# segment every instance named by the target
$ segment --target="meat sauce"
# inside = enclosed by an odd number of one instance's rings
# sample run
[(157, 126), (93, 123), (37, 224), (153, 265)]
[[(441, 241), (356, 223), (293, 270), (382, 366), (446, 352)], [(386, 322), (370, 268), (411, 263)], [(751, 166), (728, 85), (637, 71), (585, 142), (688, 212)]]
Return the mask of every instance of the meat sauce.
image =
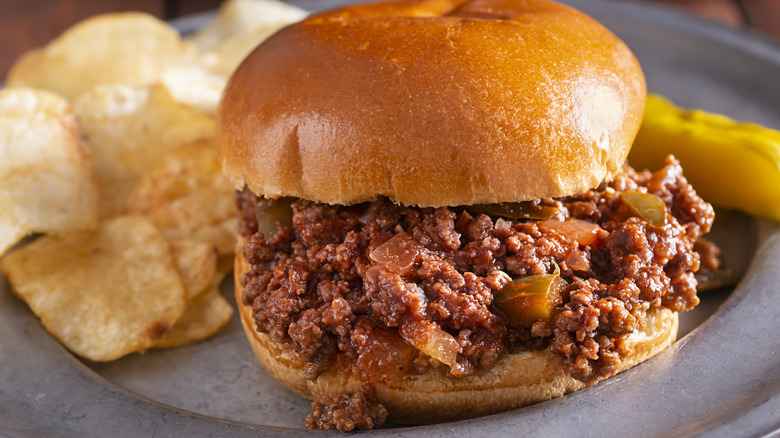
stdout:
[[(661, 306), (680, 313), (698, 304), (695, 275), (701, 260), (693, 246), (712, 225), (714, 213), (686, 181), (677, 162), (668, 158), (665, 167), (655, 173), (637, 172), (626, 165), (613, 181), (576, 196), (523, 203), (519, 214), (506, 205), (420, 208), (397, 205), (386, 199), (350, 206), (329, 205), (298, 199), (268, 200), (244, 190), (236, 195), (242, 215), (240, 231), (247, 242), (242, 253), (253, 268), (240, 280), (245, 289), (241, 305), (251, 306), (257, 329), (278, 342), (288, 344), (307, 362), (306, 376), (311, 379), (329, 368), (336, 358), (347, 359), (363, 374), (367, 389), (341, 397), (323, 409), (317, 403), (307, 425), (320, 428), (378, 427), (388, 413), (371, 398), (370, 383), (374, 379), (405, 373), (422, 372), (430, 367), (445, 367), (458, 378), (489, 367), (507, 352), (548, 348), (565, 358), (572, 376), (588, 384), (615, 373), (623, 359), (619, 341), (644, 325), (648, 309)], [(556, 274), (565, 281), (549, 318), (520, 325), (494, 304), (494, 299), (514, 278)]]

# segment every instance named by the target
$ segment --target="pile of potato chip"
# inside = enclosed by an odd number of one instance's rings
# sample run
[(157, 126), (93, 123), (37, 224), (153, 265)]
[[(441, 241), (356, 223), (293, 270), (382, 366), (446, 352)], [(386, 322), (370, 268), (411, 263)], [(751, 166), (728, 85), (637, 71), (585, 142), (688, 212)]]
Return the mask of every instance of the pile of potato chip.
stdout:
[(234, 188), (223, 177), (214, 139), (214, 117), (221, 92), (230, 74), (254, 47), (281, 27), (304, 18), (306, 12), (275, 0), (232, 0), (225, 3), (213, 20), (187, 39), (167, 23), (142, 13), (105, 14), (75, 25), (45, 47), (26, 53), (12, 68), (0, 97), (0, 254), (10, 251), (0, 262), (0, 267), (17, 295), (25, 300), (47, 329), (71, 351), (92, 361), (106, 361), (151, 348), (173, 347), (207, 339), (225, 325), (234, 311), (219, 291), (219, 285), (232, 268), (237, 216), (233, 200)]

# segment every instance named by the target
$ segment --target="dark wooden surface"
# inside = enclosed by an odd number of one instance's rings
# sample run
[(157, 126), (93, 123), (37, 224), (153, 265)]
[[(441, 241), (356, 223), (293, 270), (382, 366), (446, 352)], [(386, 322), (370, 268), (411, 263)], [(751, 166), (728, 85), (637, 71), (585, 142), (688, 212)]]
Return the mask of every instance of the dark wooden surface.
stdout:
[[(43, 45), (73, 24), (87, 17), (100, 13), (132, 10), (148, 12), (162, 19), (168, 19), (216, 8), (222, 0), (103, 0), (99, 1), (85, 0), (0, 0), (0, 78), (4, 78), (8, 69), (14, 60), (22, 53), (33, 48)], [(780, 0), (636, 0), (647, 2), (662, 3), (677, 8), (686, 9), (700, 15), (736, 28), (752, 28), (780, 39)]]

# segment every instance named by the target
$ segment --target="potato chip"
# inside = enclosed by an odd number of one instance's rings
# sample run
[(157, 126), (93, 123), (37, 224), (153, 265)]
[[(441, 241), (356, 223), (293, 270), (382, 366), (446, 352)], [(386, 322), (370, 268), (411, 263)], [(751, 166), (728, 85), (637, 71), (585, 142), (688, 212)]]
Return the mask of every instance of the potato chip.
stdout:
[(143, 351), (155, 344), (166, 330), (170, 329), (183, 314), (185, 307), (185, 292), (167, 241), (148, 219), (140, 216), (121, 216), (106, 222), (95, 232), (76, 233), (63, 237), (43, 237), (7, 255), (0, 263), (0, 268), (8, 278), (14, 290), (30, 307), (50, 333), (72, 351), (80, 356), (95, 361), (112, 360), (133, 352)]
[(284, 26), (301, 20), (307, 15), (306, 11), (282, 2), (274, 0), (232, 0), (223, 4), (214, 20), (192, 36), (189, 40), (204, 52), (199, 60), (213, 72), (226, 77), (231, 75), (245, 57), (260, 43)]
[(193, 65), (188, 65), (169, 69), (165, 73), (162, 78), (162, 82), (176, 101), (187, 104), (209, 115), (214, 115), (228, 77), (212, 73), (202, 67)]
[(132, 188), (141, 174), (168, 151), (196, 139), (214, 137), (214, 119), (187, 105), (175, 101), (163, 85), (148, 87), (114, 84), (99, 86), (81, 96), (74, 104), (75, 110), (93, 147), (95, 163), (101, 181), (100, 200), (101, 217), (112, 217), (121, 211)]
[[(216, 254), (212, 245), (205, 244), (188, 241), (179, 241), (172, 244), (172, 248), (179, 267), (180, 273), (185, 284), (190, 283), (187, 287), (187, 302), (184, 314), (170, 330), (166, 332), (159, 341), (155, 344), (155, 348), (170, 348), (201, 341), (213, 335), (223, 327), (234, 313), (231, 305), (224, 299), (219, 290), (220, 284), (226, 275), (219, 270), (215, 270), (218, 266)], [(204, 252), (204, 247), (209, 249), (209, 255)], [(208, 278), (204, 275), (208, 271)]]
[(278, 28), (269, 28), (264, 27), (234, 36), (216, 49), (213, 53), (213, 57), (205, 57), (202, 59), (207, 60), (206, 64), (210, 70), (219, 75), (230, 76), (238, 67), (245, 58), (262, 42), (276, 32)]
[(26, 57), (10, 70), (7, 81), (8, 86), (25, 86), (41, 88), (56, 92), (71, 100), (99, 84), (120, 83), (136, 85), (151, 84), (158, 81), (167, 67), (179, 64), (194, 56), (194, 49), (182, 41), (176, 29), (150, 15), (135, 12), (100, 15), (83, 21), (69, 29), (43, 49), (40, 54)]
[(229, 254), (225, 255), (220, 255), (218, 258), (216, 268), (216, 275), (224, 277), (231, 273), (234, 269), (235, 259), (235, 254)]
[(226, 325), (233, 313), (233, 308), (221, 294), (218, 287), (219, 282), (215, 282), (203, 293), (188, 302), (186, 311), (179, 321), (155, 344), (154, 348), (168, 348), (175, 347), (205, 340), (213, 335)]
[(84, 139), (77, 119), (72, 109), (64, 99), (50, 92), (22, 88), (0, 90), (0, 255), (25, 235), (33, 232), (56, 233), (95, 228), (97, 224), (97, 187), (89, 146)]
[[(223, 221), (204, 225), (199, 227), (190, 234), (188, 234), (194, 241), (211, 243), (216, 247), (219, 254), (230, 255), (234, 253), (236, 242), (236, 236), (238, 228), (238, 217), (232, 217)], [(170, 236), (187, 235), (186, 230), (171, 228), (165, 230)], [(229, 207), (223, 206), (227, 209)]]
[(168, 153), (143, 176), (133, 191), (127, 204), (127, 212), (146, 215), (159, 227), (169, 240), (187, 239), (214, 244), (221, 254), (233, 253), (235, 244), (237, 209), (233, 202), (234, 188), (222, 174), (216, 146), (213, 140), (195, 142), (182, 146)]
[(217, 252), (215, 247), (211, 244), (203, 243), (187, 240), (171, 241), (171, 247), (176, 265), (184, 285), (186, 297), (188, 300), (202, 293), (214, 279), (217, 265)]
[(10, 87), (35, 88), (44, 89), (43, 88), (34, 84), (41, 84), (45, 83), (47, 70), (44, 67), (44, 52), (43, 48), (37, 48), (26, 52), (16, 60), (9, 70), (6, 77), (6, 85)]
[(195, 33), (189, 40), (202, 50), (213, 50), (231, 38), (241, 34), (247, 33), (260, 29), (267, 29), (269, 34), (285, 25), (302, 20), (308, 13), (302, 9), (276, 0), (231, 0), (226, 2), (221, 6), (215, 19)]

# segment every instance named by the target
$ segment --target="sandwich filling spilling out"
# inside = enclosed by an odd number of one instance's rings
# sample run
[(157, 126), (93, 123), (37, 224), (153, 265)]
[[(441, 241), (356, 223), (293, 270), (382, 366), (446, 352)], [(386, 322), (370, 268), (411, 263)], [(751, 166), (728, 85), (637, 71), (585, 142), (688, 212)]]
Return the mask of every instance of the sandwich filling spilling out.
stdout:
[(624, 167), (611, 182), (575, 196), (514, 203), (432, 208), (401, 206), (384, 198), (351, 206), (331, 205), (292, 198), (264, 199), (245, 189), (236, 195), (241, 214), (240, 232), (246, 243), (242, 253), (252, 268), (240, 281), (245, 288), (241, 305), (251, 306), (257, 330), (290, 347), (307, 363), (306, 378), (314, 379), (335, 363), (349, 363), (366, 383), (366, 394), (348, 394), (323, 409), (315, 403), (315, 414), (306, 421), (312, 427), (378, 427), (388, 414), (370, 398), (370, 383), (377, 379), (394, 378), (440, 366), (457, 378), (488, 368), (506, 353), (547, 349), (563, 357), (572, 376), (588, 384), (616, 373), (626, 353), (621, 344), (631, 333), (643, 327), (649, 310), (660, 306), (680, 313), (698, 304), (695, 274), (699, 268), (717, 269), (717, 248), (700, 238), (711, 229), (714, 211), (688, 184), (677, 161), (669, 157), (665, 167), (654, 173)]

